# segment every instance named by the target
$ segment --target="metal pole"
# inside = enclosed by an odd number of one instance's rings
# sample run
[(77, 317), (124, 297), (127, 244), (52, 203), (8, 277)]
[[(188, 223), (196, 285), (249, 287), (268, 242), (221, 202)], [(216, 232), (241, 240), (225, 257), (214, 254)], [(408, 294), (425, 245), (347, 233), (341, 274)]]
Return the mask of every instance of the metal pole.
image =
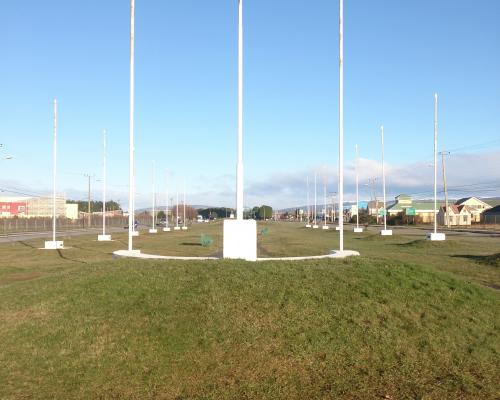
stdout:
[(156, 207), (155, 200), (155, 161), (153, 161), (152, 164), (152, 229), (155, 229), (155, 216), (156, 214), (155, 205)]
[(130, 109), (129, 132), (129, 218), (128, 241), (128, 250), (133, 251), (133, 234), (135, 217), (134, 206), (134, 202), (135, 190), (134, 185), (135, 181), (134, 170), (134, 59), (135, 13), (135, 0), (131, 0), (130, 7), (131, 12), (130, 27)]
[(184, 188), (183, 201), (183, 227), (186, 227), (186, 183), (184, 179), (183, 190)]
[(359, 159), (358, 146), (356, 143), (355, 147), (356, 153), (356, 167), (355, 165), (356, 172), (356, 204), (357, 210), (356, 227), (359, 228)]
[(179, 194), (178, 187), (177, 185), (176, 200), (176, 227), (178, 227), (179, 215)]
[(165, 225), (167, 229), (169, 226), (169, 201), (168, 182), (168, 171), (166, 171), (166, 211), (165, 209), (166, 215), (166, 221)]
[(105, 235), (106, 233), (105, 229), (106, 227), (106, 130), (104, 130), (103, 133), (103, 208), (102, 206), (103, 214), (103, 227), (102, 234)]
[(339, 250), (344, 251), (343, 220), (344, 185), (343, 169), (344, 159), (343, 151), (344, 141), (344, 91), (343, 82), (344, 78), (343, 73), (343, 0), (340, 0), (339, 15), (339, 212), (340, 246)]
[(52, 206), (53, 220), (53, 232), (52, 239), (55, 244), (56, 238), (56, 182), (57, 160), (57, 101), (58, 100), (54, 99), (53, 108), (54, 106), (54, 118), (53, 141), (53, 202)]
[(449, 217), (448, 200), (447, 182), (446, 177), (446, 163), (445, 156), (450, 154), (449, 152), (443, 151), (442, 153), (441, 151), (442, 159), (442, 163), (443, 181), (445, 196), (445, 201), (446, 213), (445, 211), (446, 225), (449, 229), (450, 227)]
[(381, 134), (382, 154), (382, 168), (383, 188), (383, 200), (384, 220), (384, 230), (387, 230), (387, 221), (386, 200), (386, 190), (385, 171), (384, 150), (384, 128), (385, 127), (381, 126)]
[(435, 97), (434, 112), (434, 233), (437, 233), (437, 146), (438, 124), (438, 96), (435, 92), (434, 99)]
[(88, 228), (92, 227), (91, 226), (91, 184), (90, 180), (91, 176), (90, 174), (87, 175), (88, 179), (88, 219)]
[(327, 224), (327, 205), (326, 188), (326, 172), (325, 170), (324, 183), (324, 226), (328, 225)]
[(308, 225), (310, 221), (310, 206), (309, 189), (309, 178), (307, 175), (307, 221)]
[(244, 191), (243, 184), (243, 176), (244, 178), (243, 169), (243, 0), (239, 0), (239, 10), (238, 33), (238, 116), (237, 163), (237, 220), (243, 220), (243, 195)]
[(314, 180), (314, 215), (313, 217), (314, 221), (314, 225), (317, 225), (317, 174), (315, 171)]

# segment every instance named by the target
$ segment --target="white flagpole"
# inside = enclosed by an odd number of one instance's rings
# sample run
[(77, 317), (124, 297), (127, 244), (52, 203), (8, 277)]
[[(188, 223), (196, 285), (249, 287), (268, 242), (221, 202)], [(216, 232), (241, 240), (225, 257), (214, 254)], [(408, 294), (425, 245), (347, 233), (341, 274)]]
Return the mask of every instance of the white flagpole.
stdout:
[(243, 195), (244, 191), (243, 180), (244, 176), (243, 169), (243, 0), (239, 0), (239, 11), (238, 34), (238, 127), (237, 173), (237, 220), (243, 220)]
[(313, 226), (316, 226), (317, 228), (317, 174), (315, 171), (314, 180), (314, 221)]
[(57, 101), (58, 100), (54, 99), (54, 118), (53, 141), (53, 202), (52, 206), (53, 222), (53, 232), (52, 239), (55, 247), (56, 245), (56, 197), (57, 163)]
[(344, 177), (343, 176), (344, 156), (343, 152), (344, 140), (344, 97), (343, 54), (343, 0), (340, 0), (339, 13), (339, 228), (340, 232), (339, 247), (340, 252), (344, 252), (343, 217), (344, 185), (343, 181)]
[(357, 210), (356, 227), (359, 231), (359, 159), (358, 146), (356, 143), (355, 147), (356, 153), (356, 167), (355, 165), (356, 171), (356, 204)]
[(155, 184), (155, 161), (153, 161), (152, 164), (152, 231), (155, 231), (156, 224), (156, 203)]
[(134, 202), (135, 192), (134, 183), (135, 185), (134, 162), (134, 86), (134, 63), (135, 17), (135, 0), (131, 0), (130, 40), (130, 110), (129, 133), (129, 218), (128, 241), (128, 250), (133, 251), (133, 236), (135, 217)]
[(435, 92), (434, 99), (434, 157), (434, 234), (438, 233), (437, 232), (437, 156), (438, 134), (438, 96)]
[(387, 222), (386, 215), (387, 217), (386, 204), (386, 191), (385, 170), (384, 149), (384, 128), (385, 127), (381, 126), (381, 131), (382, 163), (382, 169), (383, 189), (383, 200), (384, 220), (384, 230), (387, 230)]
[(165, 211), (166, 215), (165, 230), (169, 231), (169, 196), (168, 183), (169, 185), (168, 176), (168, 171), (165, 171), (166, 177), (166, 190), (165, 195), (166, 193), (166, 204)]
[(183, 196), (183, 230), (185, 230), (187, 229), (186, 220), (186, 182), (184, 179), (183, 188), (184, 193)]
[(104, 130), (103, 133), (103, 227), (102, 236), (106, 235), (106, 130)]
[(306, 225), (310, 225), (310, 204), (309, 187), (309, 176), (307, 176), (307, 212), (307, 221)]

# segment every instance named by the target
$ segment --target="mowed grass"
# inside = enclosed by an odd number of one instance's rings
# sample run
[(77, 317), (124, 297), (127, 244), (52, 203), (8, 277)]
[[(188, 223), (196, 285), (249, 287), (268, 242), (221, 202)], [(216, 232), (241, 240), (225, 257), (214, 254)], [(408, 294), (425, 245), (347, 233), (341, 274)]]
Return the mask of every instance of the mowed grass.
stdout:
[[(418, 236), (379, 237), (371, 233), (356, 236), (346, 232), (346, 247), (361, 251), (362, 257), (344, 260), (248, 263), (241, 261), (186, 262), (166, 261), (112, 260), (111, 251), (124, 247), (124, 234), (116, 235), (116, 243), (96, 243), (93, 237), (64, 238), (70, 249), (59, 252), (37, 250), (42, 240), (0, 245), (0, 399), (14, 399), (318, 399), (498, 399), (500, 369), (499, 292), (491, 287), (498, 283), (498, 238), (455, 238), (440, 244), (425, 242)], [(270, 233), (259, 236), (259, 254), (267, 255), (297, 255), (326, 253), (336, 245), (337, 232), (306, 231), (296, 224), (267, 224)], [(221, 225), (206, 224), (175, 236), (141, 236), (137, 242), (145, 252), (210, 255), (221, 251)], [(202, 233), (214, 236), (214, 245), (208, 249), (194, 244)]]

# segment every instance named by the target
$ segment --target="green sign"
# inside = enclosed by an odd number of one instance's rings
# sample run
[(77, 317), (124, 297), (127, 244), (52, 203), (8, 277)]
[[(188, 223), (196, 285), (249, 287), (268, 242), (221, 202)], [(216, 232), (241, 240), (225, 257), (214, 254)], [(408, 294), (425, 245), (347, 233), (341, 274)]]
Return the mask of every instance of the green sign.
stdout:
[(414, 207), (410, 207), (406, 209), (406, 215), (409, 216), (416, 216), (416, 209)]
[(383, 216), (387, 213), (386, 212), (384, 208), (380, 208), (382, 209), (379, 209), (379, 216)]

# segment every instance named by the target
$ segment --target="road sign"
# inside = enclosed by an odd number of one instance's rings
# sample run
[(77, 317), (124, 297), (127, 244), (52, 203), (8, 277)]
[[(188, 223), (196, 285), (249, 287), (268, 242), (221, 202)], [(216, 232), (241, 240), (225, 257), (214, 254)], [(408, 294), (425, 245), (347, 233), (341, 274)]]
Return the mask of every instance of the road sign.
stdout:
[(416, 216), (416, 209), (414, 207), (410, 207), (406, 209), (406, 215), (409, 216)]
[(386, 212), (384, 208), (380, 208), (382, 209), (379, 209), (379, 216), (383, 216), (387, 213)]

